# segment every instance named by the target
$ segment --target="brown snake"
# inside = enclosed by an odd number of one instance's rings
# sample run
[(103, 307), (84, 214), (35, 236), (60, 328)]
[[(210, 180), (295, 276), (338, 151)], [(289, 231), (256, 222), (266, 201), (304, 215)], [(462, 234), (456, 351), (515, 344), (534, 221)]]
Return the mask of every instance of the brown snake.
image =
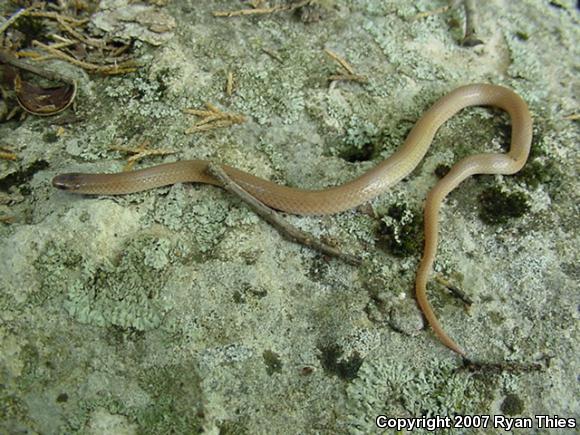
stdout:
[[(527, 105), (516, 93), (504, 87), (486, 84), (474, 84), (458, 88), (440, 99), (419, 119), (400, 148), (392, 155), (356, 179), (341, 185), (321, 190), (303, 190), (279, 185), (226, 165), (222, 166), (228, 176), (255, 197), (270, 207), (294, 214), (309, 215), (337, 213), (357, 206), (374, 198), (409, 174), (424, 157), (436, 132), (443, 123), (460, 110), (469, 106), (496, 106), (509, 113), (512, 125), (510, 152), (503, 154), (479, 154), (466, 157), (454, 165), (446, 176), (437, 183), (427, 196), (424, 215), (425, 229), (425, 247), (416, 278), (416, 296), (418, 303), (431, 327), (443, 344), (458, 353), (464, 355), (463, 351), (442, 329), (426, 297), (426, 284), (434, 262), (438, 240), (438, 217), (441, 204), (445, 197), (464, 180), (474, 174), (513, 174), (520, 170), (528, 158), (532, 136), (532, 121)], [(57, 175), (53, 180), (54, 187), (76, 193), (99, 195), (115, 195), (137, 192), (177, 183), (195, 182), (219, 185), (218, 181), (205, 172), (209, 162), (202, 160), (191, 160), (165, 164), (135, 171), (112, 174), (94, 174), (72, 173)]]

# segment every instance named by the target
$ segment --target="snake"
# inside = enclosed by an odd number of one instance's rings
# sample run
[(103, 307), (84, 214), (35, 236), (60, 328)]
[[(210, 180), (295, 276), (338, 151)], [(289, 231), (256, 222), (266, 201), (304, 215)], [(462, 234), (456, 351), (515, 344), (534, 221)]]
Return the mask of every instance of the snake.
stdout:
[[(511, 138), (508, 152), (477, 154), (468, 156), (455, 163), (448, 172), (427, 195), (424, 210), (424, 249), (417, 271), (415, 283), (416, 300), (428, 323), (438, 339), (447, 347), (462, 356), (466, 355), (463, 349), (444, 331), (427, 298), (426, 286), (437, 253), (440, 208), (447, 195), (466, 179), (475, 174), (496, 174), (509, 175), (518, 172), (527, 161), (531, 147), (533, 122), (527, 104), (519, 95), (507, 87), (482, 83), (458, 87), (436, 101), (415, 124), (401, 146), (391, 155), (355, 179), (340, 185), (317, 190), (309, 190), (280, 185), (227, 165), (219, 165), (231, 179), (253, 196), (271, 208), (296, 215), (327, 215), (349, 210), (373, 199), (410, 174), (423, 158), (440, 126), (462, 109), (472, 106), (492, 106), (501, 109), (509, 114), (511, 123)], [(206, 160), (183, 160), (132, 171), (111, 174), (97, 173), (66, 173), (55, 176), (52, 181), (53, 187), (74, 193), (92, 195), (117, 195), (134, 193), (178, 183), (203, 183), (220, 186), (220, 182), (206, 171), (210, 162)]]

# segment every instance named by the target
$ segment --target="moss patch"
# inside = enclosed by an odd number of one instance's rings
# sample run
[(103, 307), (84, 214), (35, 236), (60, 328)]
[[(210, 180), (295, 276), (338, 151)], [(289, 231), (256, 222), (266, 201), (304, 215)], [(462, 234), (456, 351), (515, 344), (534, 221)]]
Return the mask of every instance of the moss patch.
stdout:
[(515, 394), (507, 394), (502, 403), (500, 407), (503, 414), (510, 415), (518, 415), (522, 414), (525, 408), (523, 400)]
[(526, 196), (522, 193), (508, 193), (504, 192), (498, 187), (493, 187), (483, 191), (480, 195), (479, 199), (480, 205), (479, 215), (482, 221), (488, 224), (504, 224), (511, 218), (515, 218), (523, 216), (530, 208)]
[(283, 364), (278, 354), (270, 350), (265, 350), (262, 355), (264, 362), (266, 365), (266, 370), (269, 376), (275, 373), (281, 373)]
[(319, 359), (324, 370), (328, 373), (336, 375), (342, 379), (347, 381), (351, 381), (357, 377), (358, 371), (363, 362), (363, 360), (357, 352), (354, 352), (349, 358), (345, 359), (341, 358), (343, 353), (342, 348), (336, 344), (319, 346), (320, 354)]

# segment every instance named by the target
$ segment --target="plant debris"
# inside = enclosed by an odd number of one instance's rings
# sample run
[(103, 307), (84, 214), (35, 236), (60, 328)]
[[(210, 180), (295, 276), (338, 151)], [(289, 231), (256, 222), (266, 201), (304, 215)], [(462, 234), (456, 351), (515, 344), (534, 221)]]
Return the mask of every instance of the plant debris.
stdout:
[(184, 109), (184, 113), (195, 115), (204, 118), (185, 131), (187, 135), (196, 132), (206, 131), (215, 129), (228, 127), (236, 124), (240, 124), (246, 121), (246, 117), (239, 114), (224, 112), (211, 103), (206, 103), (207, 110), (191, 109)]
[[(10, 107), (7, 101), (14, 100), (24, 112), (36, 115), (47, 116), (60, 113), (72, 105), (77, 92), (76, 82), (53, 71), (42, 62), (49, 60), (58, 59), (92, 73), (107, 75), (124, 74), (135, 71), (139, 65), (131, 56), (134, 40), (140, 40), (157, 46), (169, 40), (177, 24), (172, 17), (154, 5), (133, 4), (130, 0), (103, 0), (99, 2), (68, 1), (50, 2), (25, 2), (13, 0), (15, 6), (24, 3), (27, 7), (16, 10), (5, 19), (0, 18), (0, 119), (12, 119), (19, 111), (15, 103)], [(22, 75), (30, 73), (59, 84), (45, 84)]]
[(0, 49), (17, 58), (27, 57), (37, 62), (53, 59), (59, 59), (79, 67), (89, 72), (108, 75), (129, 73), (136, 70), (138, 64), (130, 57), (135, 39), (154, 45), (161, 45), (170, 39), (176, 26), (175, 19), (154, 5), (133, 4), (128, 0), (104, 0), (100, 2), (57, 2), (59, 4), (38, 2), (24, 9), (17, 10), (0, 25)]
[(118, 145), (111, 145), (110, 149), (130, 154), (133, 154), (127, 159), (127, 163), (123, 169), (124, 171), (128, 171), (132, 170), (134, 165), (137, 161), (142, 159), (148, 156), (159, 155), (165, 155), (174, 154), (175, 151), (164, 149), (154, 149), (148, 148), (150, 144), (150, 140), (143, 140), (139, 146), (135, 147), (125, 147)]
[[(39, 116), (51, 116), (62, 112), (72, 105), (76, 95), (77, 87), (74, 80), (59, 76), (51, 72), (22, 61), (0, 50), (0, 92), (5, 100), (14, 99), (25, 112)], [(29, 72), (49, 80), (64, 83), (57, 86), (38, 86), (23, 78), (21, 72)], [(17, 112), (13, 111), (4, 118), (9, 119)]]
[(314, 0), (303, 0), (284, 5), (278, 5), (270, 7), (264, 6), (264, 1), (260, 0), (249, 1), (248, 3), (252, 8), (232, 11), (214, 11), (213, 13), (214, 17), (233, 17), (253, 15), (261, 15), (270, 14), (278, 12), (292, 12), (309, 5)]
[(311, 248), (329, 256), (336, 257), (351, 265), (357, 266), (361, 264), (362, 260), (358, 257), (354, 255), (346, 253), (337, 248), (326, 243), (312, 235), (305, 232), (292, 225), (284, 219), (281, 215), (244, 189), (227, 175), (225, 171), (217, 164), (211, 163), (208, 167), (208, 173), (219, 180), (224, 189), (238, 197), (243, 201), (257, 214), (276, 229), (282, 236), (291, 241)]
[(361, 83), (366, 83), (368, 80), (366, 76), (360, 75), (355, 73), (353, 67), (343, 58), (334, 52), (327, 48), (323, 49), (327, 55), (339, 65), (339, 70), (334, 74), (329, 77), (329, 81), (333, 82), (338, 81), (355, 81)]
[(12, 148), (6, 145), (0, 145), (0, 159), (9, 160), (10, 160), (14, 161), (18, 159), (18, 157), (12, 150)]
[(478, 19), (478, 15), (475, 0), (453, 0), (449, 4), (439, 8), (417, 14), (411, 19), (415, 20), (422, 19), (430, 16), (447, 13), (449, 11), (463, 4), (463, 7), (465, 16), (464, 35), (461, 45), (465, 47), (473, 47), (485, 43), (477, 37)]

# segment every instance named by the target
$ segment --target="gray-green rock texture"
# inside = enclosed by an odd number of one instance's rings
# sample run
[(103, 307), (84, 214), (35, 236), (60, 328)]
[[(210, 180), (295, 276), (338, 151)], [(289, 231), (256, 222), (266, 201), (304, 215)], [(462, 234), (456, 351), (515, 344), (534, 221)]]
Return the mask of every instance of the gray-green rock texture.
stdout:
[[(137, 42), (138, 72), (120, 77), (90, 76), (70, 65), (54, 64), (78, 78), (77, 121), (60, 127), (52, 117), (0, 123), (0, 146), (11, 146), (20, 160), (0, 162), (0, 215), (13, 217), (11, 223), (0, 224), (0, 433), (84, 434), (350, 434), (384, 432), (374, 425), (377, 414), (399, 417), (482, 415), (528, 417), (543, 414), (579, 419), (578, 164), (579, 29), (576, 2), (535, 0), (479, 2), (478, 36), (484, 43), (473, 48), (461, 47), (463, 8), (420, 18), (416, 15), (445, 6), (446, 1), (335, 0), (311, 5), (297, 13), (283, 12), (258, 16), (215, 18), (212, 11), (249, 8), (247, 2), (174, 0), (162, 9), (177, 22), (173, 37), (158, 47)], [(474, 300), (470, 309), (432, 278), (428, 295), (445, 329), (467, 350), (471, 365), (441, 345), (424, 323), (413, 297), (414, 277), (422, 246), (421, 212), (425, 195), (436, 182), (435, 169), (477, 152), (501, 152), (509, 143), (508, 118), (498, 110), (468, 108), (442, 127), (425, 159), (411, 175), (365, 207), (331, 216), (287, 218), (295, 225), (365, 258), (362, 266), (355, 268), (287, 241), (230, 194), (208, 185), (180, 185), (119, 197), (81, 197), (53, 189), (50, 178), (62, 172), (114, 172), (122, 170), (125, 157), (110, 145), (136, 146), (148, 139), (152, 148), (171, 149), (176, 154), (145, 159), (138, 168), (180, 159), (208, 158), (290, 186), (318, 188), (351, 180), (394, 152), (419, 116), (437, 99), (459, 85), (481, 82), (511, 86), (528, 102), (535, 121), (532, 155), (523, 171), (515, 176), (479, 176), (468, 180), (450, 195), (443, 207), (436, 272)], [(187, 107), (202, 108), (206, 102), (248, 117), (246, 124), (188, 135), (184, 134), (197, 118), (182, 112)], [(339, 68), (324, 52), (325, 47), (346, 58), (367, 83), (327, 81)], [(480, 216), (498, 197), (497, 213), (526, 204), (519, 216), (489, 223)], [(232, 96), (223, 92), (229, 71), (236, 78)], [(534, 433), (573, 433), (569, 428), (551, 431), (536, 428)], [(505, 433), (488, 425), (486, 433)]]

